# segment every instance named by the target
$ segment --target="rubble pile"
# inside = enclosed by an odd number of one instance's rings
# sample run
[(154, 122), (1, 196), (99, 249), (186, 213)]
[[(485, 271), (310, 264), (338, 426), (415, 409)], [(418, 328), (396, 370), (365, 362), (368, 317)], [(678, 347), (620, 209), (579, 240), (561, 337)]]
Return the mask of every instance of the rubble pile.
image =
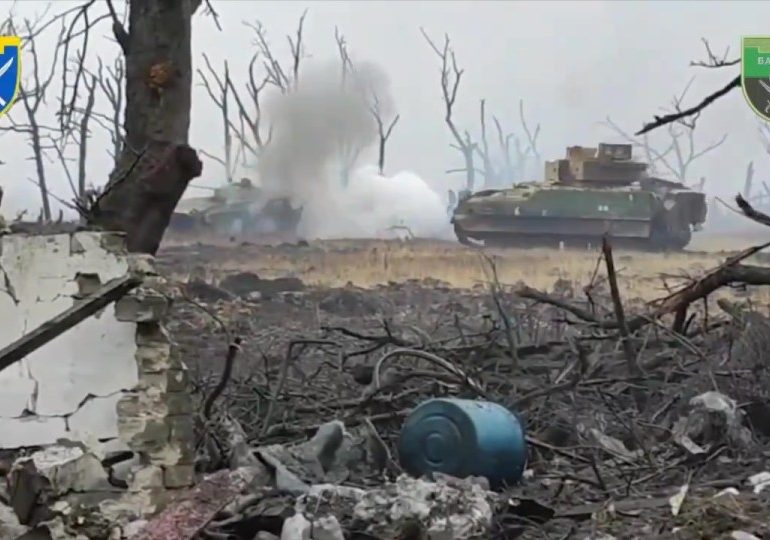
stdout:
[[(311, 286), (261, 297), (242, 290), (225, 300), (227, 281), (197, 276), (207, 284), (207, 297), (180, 281), (169, 329), (190, 364), (196, 394), (203, 403), (226, 375), (229, 379), (214, 408), (238, 425), (254, 454), (286, 466), (280, 509), (263, 501), (223, 519), (229, 526), (210, 529), (244, 538), (258, 534), (282, 537), (281, 522), (301, 536), (306, 529), (342, 531), (346, 538), (399, 538), (397, 530), (413, 528), (430, 538), (541, 538), (544, 530), (555, 537), (598, 538), (695, 538), (700, 527), (729, 535), (736, 531), (761, 537), (769, 531), (754, 502), (768, 494), (755, 494), (748, 478), (767, 470), (768, 432), (761, 430), (761, 404), (767, 402), (768, 369), (749, 354), (730, 356), (752, 327), (751, 350), (763, 350), (758, 325), (723, 309), (706, 315), (699, 305), (691, 305), (692, 321), (680, 332), (671, 331), (671, 319), (644, 322), (651, 305), (639, 299), (623, 299), (639, 374), (629, 372), (629, 360), (620, 344), (608, 279), (598, 276), (588, 285), (559, 280), (550, 291), (533, 291), (522, 284), (459, 290), (434, 280), (392, 283), (366, 290), (352, 286), (336, 289)], [(432, 522), (404, 515), (399, 524), (378, 522), (393, 509), (384, 493), (395, 493), (400, 485), (418, 481), (405, 476), (398, 463), (397, 442), (404, 417), (426, 398), (444, 396), (490, 400), (516, 412), (526, 422), (530, 460), (522, 483), (484, 497), (493, 515), (483, 531), (427, 534)], [(327, 470), (288, 451), (309, 443), (331, 417), (344, 426), (342, 462)], [(211, 471), (226, 465), (232, 450), (230, 429), (219, 430), (219, 446), (201, 443), (200, 466)], [(381, 501), (368, 520), (355, 518), (354, 501)], [(226, 348), (236, 335), (244, 338), (228, 372)], [(754, 319), (765, 317), (745, 302), (731, 306)], [(334, 486), (322, 496), (312, 496), (297, 485), (317, 490), (319, 485)], [(719, 503), (727, 488), (735, 490), (732, 507)], [(458, 515), (475, 515), (467, 499)], [(442, 480), (421, 478), (434, 491)], [(418, 494), (421, 488), (411, 484), (407, 491)], [(231, 523), (252, 524), (244, 530)]]
[[(370, 288), (313, 286), (294, 277), (267, 280), (238, 266), (226, 278), (213, 278), (204, 270), (174, 267), (179, 247), (170, 261), (158, 255), (166, 280), (147, 272), (144, 284), (114, 306), (118, 322), (135, 325), (136, 380), (115, 399), (115, 436), (57, 438), (48, 445), (15, 448), (2, 458), (6, 489), (0, 493), (0, 526), (16, 539), (46, 529), (46, 538), (175, 539), (222, 538), (271, 540), (581, 538), (765, 538), (770, 532), (766, 511), (770, 489), (770, 435), (765, 419), (770, 366), (761, 361), (770, 339), (770, 321), (748, 302), (720, 303), (707, 314), (698, 302), (688, 306), (690, 317), (649, 315), (661, 305), (623, 298), (624, 324), (619, 323), (610, 279), (596, 275), (588, 285), (559, 280), (548, 292), (492, 282), (461, 291), (434, 280), (413, 280)], [(404, 419), (420, 404), (435, 396), (491, 401), (513, 411), (526, 427), (527, 461), (522, 481), (498, 489), (488, 477), (455, 478), (439, 472), (418, 477), (404, 473), (397, 448)]]

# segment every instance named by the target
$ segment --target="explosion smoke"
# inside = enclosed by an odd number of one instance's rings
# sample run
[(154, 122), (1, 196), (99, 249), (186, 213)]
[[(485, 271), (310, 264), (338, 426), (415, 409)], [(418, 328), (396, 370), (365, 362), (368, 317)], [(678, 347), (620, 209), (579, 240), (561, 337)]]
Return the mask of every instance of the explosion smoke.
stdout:
[(403, 225), (419, 236), (432, 236), (443, 232), (448, 225), (445, 207), (438, 195), (418, 176), (407, 172), (389, 178), (380, 176), (375, 167), (358, 168), (356, 160), (377, 142), (377, 126), (370, 107), (376, 96), (381, 114), (388, 119), (392, 113), (393, 105), (388, 78), (377, 65), (358, 63), (343, 85), (337, 63), (330, 63), (303, 71), (297, 90), (272, 96), (264, 105), (267, 120), (274, 126), (271, 140), (260, 157), (258, 164), (258, 174), (263, 188), (270, 197), (288, 197), (294, 206), (303, 205), (303, 215), (299, 233), (308, 238), (382, 236), (390, 226)]

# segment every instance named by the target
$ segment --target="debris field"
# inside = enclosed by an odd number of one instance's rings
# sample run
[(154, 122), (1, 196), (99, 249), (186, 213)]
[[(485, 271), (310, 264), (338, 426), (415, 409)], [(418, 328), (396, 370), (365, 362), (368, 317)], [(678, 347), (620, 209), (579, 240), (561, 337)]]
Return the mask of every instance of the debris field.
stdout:
[[(730, 255), (724, 263), (689, 280), (656, 301), (624, 297), (619, 289), (610, 241), (597, 254), (596, 270), (589, 283), (556, 280), (547, 291), (496, 280), (494, 256), (479, 254), (488, 268), (489, 282), (461, 290), (435, 279), (409, 280), (366, 288), (313, 286), (296, 277), (264, 278), (239, 266), (230, 272), (225, 261), (243, 246), (226, 248), (197, 245), (169, 247), (160, 251), (156, 265), (168, 278), (168, 293), (174, 301), (166, 327), (191, 372), (199, 418), (197, 433), (198, 470), (205, 478), (196, 490), (228, 474), (227, 491), (180, 537), (231, 538), (767, 538), (770, 532), (766, 511), (770, 494), (770, 423), (768, 346), (770, 322), (749, 292), (706, 302), (706, 297), (734, 283), (761, 284), (765, 268), (746, 264), (763, 246)], [(493, 492), (484, 478), (411, 478), (400, 468), (396, 446), (403, 419), (425, 399), (443, 395), (496, 402), (515, 412), (526, 426), (528, 460), (522, 482)], [(173, 504), (150, 525), (157, 527), (174, 512), (186, 513)], [(300, 252), (314, 247), (301, 243), (281, 248)], [(246, 474), (240, 485), (231, 478)]]

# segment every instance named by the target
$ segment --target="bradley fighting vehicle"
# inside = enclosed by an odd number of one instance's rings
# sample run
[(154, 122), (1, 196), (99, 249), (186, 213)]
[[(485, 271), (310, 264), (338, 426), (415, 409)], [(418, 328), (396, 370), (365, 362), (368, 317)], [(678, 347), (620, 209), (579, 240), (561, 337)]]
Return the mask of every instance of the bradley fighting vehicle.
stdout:
[(598, 149), (576, 146), (567, 148), (566, 158), (545, 163), (545, 183), (521, 183), (505, 189), (487, 190), (461, 196), (452, 216), (455, 233), (462, 243), (472, 245), (476, 241), (488, 246), (535, 244), (596, 245), (607, 232), (616, 245), (659, 250), (682, 249), (690, 242), (692, 230), (698, 230), (705, 220), (707, 209), (704, 194), (690, 189), (683, 184), (652, 177), (647, 174), (648, 163), (632, 160), (632, 145), (600, 143)]
[(288, 198), (279, 198), (267, 199), (262, 189), (255, 185), (248, 179), (244, 178), (239, 182), (232, 182), (217, 188), (199, 188), (209, 189), (213, 192), (210, 196), (180, 199), (170, 222), (169, 230), (179, 232), (201, 232), (208, 231), (226, 235), (257, 233), (295, 233), (302, 214), (302, 207), (294, 209)]

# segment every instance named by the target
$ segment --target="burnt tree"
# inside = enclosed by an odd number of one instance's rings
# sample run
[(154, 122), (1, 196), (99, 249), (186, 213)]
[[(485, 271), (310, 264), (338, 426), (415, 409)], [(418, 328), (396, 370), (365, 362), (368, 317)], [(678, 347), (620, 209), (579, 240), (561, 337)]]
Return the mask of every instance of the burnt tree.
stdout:
[(98, 62), (98, 69), (93, 75), (97, 80), (101, 95), (105, 98), (108, 104), (108, 112), (104, 113), (92, 111), (94, 121), (103, 128), (110, 138), (111, 146), (109, 153), (113, 160), (117, 161), (123, 145), (123, 125), (122, 120), (125, 80), (124, 58), (116, 57), (113, 62), (112, 66), (105, 66), (100, 58)]
[(537, 146), (537, 142), (540, 132), (540, 124), (536, 125), (534, 131), (530, 129), (525, 117), (523, 100), (519, 100), (519, 118), (523, 132), (526, 137), (526, 144), (513, 132), (505, 133), (499, 119), (493, 114), (492, 118), (495, 125), (500, 156), (499, 160), (492, 159), (487, 138), (487, 124), (486, 99), (481, 99), (480, 104), (480, 114), (481, 146), (475, 149), (482, 161), (486, 188), (512, 184), (526, 180), (530, 160), (534, 160), (535, 165), (539, 164), (541, 159)]
[[(742, 86), (740, 73), (723, 86), (705, 97), (698, 104), (682, 109), (681, 104), (677, 103), (673, 112), (661, 116), (655, 115), (653, 121), (645, 123), (641, 129), (634, 134), (639, 136), (664, 126), (674, 123), (693, 126), (702, 112), (713, 103), (735, 89)], [(715, 69), (734, 66), (740, 63), (740, 59), (728, 59), (729, 53), (729, 47), (727, 47), (723, 55), (717, 56), (712, 49), (707, 39), (701, 38), (706, 50), (707, 58), (701, 61), (691, 61), (690, 65), (704, 68)]]
[(462, 136), (455, 124), (452, 116), (462, 75), (465, 71), (458, 67), (455, 53), (451, 46), (449, 36), (445, 34), (443, 46), (439, 48), (430, 38), (422, 27), (421, 32), (432, 49), (441, 60), (441, 74), (440, 79), (445, 109), (445, 115), (444, 119), (456, 143), (451, 145), (463, 155), (464, 166), (463, 170), (466, 174), (466, 189), (471, 191), (475, 188), (476, 177), (476, 169), (474, 163), (474, 156), (477, 146), (471, 139), (470, 134), (466, 131)]
[[(339, 175), (341, 187), (347, 187), (350, 182), (351, 173), (359, 159), (365, 147), (358, 141), (351, 141), (344, 137), (338, 137), (337, 148), (337, 160), (339, 164)], [(356, 84), (356, 75), (352, 60), (348, 51), (346, 38), (340, 32), (336, 26), (334, 34), (341, 65), (341, 73), (340, 84), (341, 92), (346, 92), (349, 86)], [(379, 121), (382, 122), (377, 95), (372, 92), (376, 105), (376, 110), (369, 107), (377, 122), (377, 116), (380, 115)], [(384, 155), (386, 138), (382, 140), (385, 132), (380, 128), (383, 159), (383, 169), (384, 167)]]
[(372, 103), (370, 110), (378, 128), (378, 171), (381, 176), (384, 174), (385, 156), (386, 144), (394, 128), (400, 117), (397, 113), (386, 128), (383, 119), (383, 115), (380, 106), (380, 101), (376, 94), (373, 92)]
[[(222, 115), (223, 129), (223, 145), (224, 153), (222, 158), (200, 150), (201, 154), (205, 155), (224, 166), (227, 183), (232, 183), (234, 177), (238, 159), (238, 155), (233, 155), (233, 126), (230, 117), (230, 89), (232, 85), (228, 61), (224, 60), (223, 76), (219, 76), (207, 56), (204, 52), (203, 58), (213, 83), (200, 69), (197, 70), (203, 85), (212, 101), (219, 109)], [(216, 84), (216, 92), (213, 85)]]
[(57, 64), (62, 48), (60, 44), (66, 36), (66, 27), (63, 20), (53, 20), (50, 24), (61, 22), (50, 66), (44, 66), (40, 60), (35, 40), (44, 26), (38, 21), (25, 20), (19, 25), (10, 17), (2, 23), (0, 30), (1, 34), (22, 35), (22, 49), (29, 53), (30, 65), (25, 71), (29, 71), (30, 75), (22, 78), (19, 82), (17, 104), (16, 110), (22, 109), (26, 121), (19, 121), (16, 116), (9, 111), (6, 116), (10, 124), (0, 130), (4, 132), (13, 132), (25, 136), (32, 151), (31, 159), (35, 167), (35, 177), (27, 179), (39, 187), (41, 198), (41, 212), (40, 221), (51, 222), (52, 214), (50, 200), (52, 196), (49, 186), (46, 152), (59, 147), (51, 142), (64, 138), (63, 129), (48, 122), (42, 117), (52, 81), (55, 77)]
[[(608, 117), (604, 123), (617, 134), (631, 144), (643, 150), (646, 160), (649, 164), (650, 173), (654, 175), (660, 172), (659, 168), (667, 172), (682, 184), (687, 184), (690, 168), (697, 160), (721, 146), (727, 138), (727, 134), (699, 149), (695, 137), (696, 117), (689, 121), (683, 119), (678, 122), (673, 122), (666, 125), (666, 130), (668, 141), (658, 147), (651, 141), (649, 133), (644, 133), (641, 138), (630, 135)], [(677, 110), (685, 98), (690, 86), (695, 79), (691, 79), (680, 95), (673, 98), (673, 106)], [(689, 186), (703, 189), (706, 180), (702, 178), (697, 182)]]
[(195, 150), (188, 145), (190, 119), (192, 75), (191, 40), (192, 17), (202, 0), (132, 0), (129, 4), (128, 29), (124, 28), (115, 11), (112, 1), (107, 1), (113, 21), (113, 33), (125, 56), (125, 88), (124, 141), (114, 169), (104, 190), (93, 202), (87, 216), (88, 224), (106, 229), (125, 231), (128, 251), (155, 254), (174, 210), (190, 181), (202, 173), (202, 165)]

